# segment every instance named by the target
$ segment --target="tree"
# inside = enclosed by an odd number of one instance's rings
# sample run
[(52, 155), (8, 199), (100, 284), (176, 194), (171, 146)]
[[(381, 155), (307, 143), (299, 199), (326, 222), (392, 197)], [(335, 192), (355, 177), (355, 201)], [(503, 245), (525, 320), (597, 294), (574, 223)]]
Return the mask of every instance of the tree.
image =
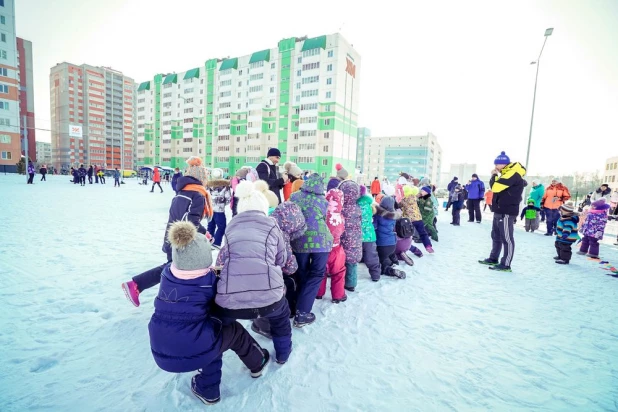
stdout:
[(17, 173), (20, 174), (25, 174), (26, 172), (25, 158), (23, 157), (21, 157), (20, 161), (16, 164), (17, 168)]
[(578, 198), (583, 198), (589, 193), (594, 191), (599, 188), (602, 183), (602, 177), (598, 169), (594, 172), (590, 173), (582, 173), (576, 172), (574, 175), (574, 185), (569, 188), (572, 195), (576, 202)]

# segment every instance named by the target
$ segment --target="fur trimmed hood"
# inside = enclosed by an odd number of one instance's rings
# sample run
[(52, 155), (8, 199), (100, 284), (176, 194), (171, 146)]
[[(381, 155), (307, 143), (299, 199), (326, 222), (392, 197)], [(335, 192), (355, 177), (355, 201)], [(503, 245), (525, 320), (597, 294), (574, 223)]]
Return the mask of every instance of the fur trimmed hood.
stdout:
[(230, 181), (225, 179), (217, 179), (213, 180), (209, 180), (207, 183), (207, 188), (226, 187), (230, 187)]
[(396, 220), (400, 219), (402, 215), (400, 210), (390, 211), (386, 209), (379, 205), (375, 205), (376, 213), (377, 216), (380, 216), (386, 219), (392, 220)]

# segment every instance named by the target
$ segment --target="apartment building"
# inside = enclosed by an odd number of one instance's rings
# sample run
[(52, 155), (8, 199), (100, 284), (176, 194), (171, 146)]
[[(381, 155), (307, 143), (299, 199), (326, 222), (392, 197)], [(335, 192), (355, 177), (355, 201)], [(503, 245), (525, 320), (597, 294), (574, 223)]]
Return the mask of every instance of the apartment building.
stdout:
[(32, 42), (18, 37), (16, 40), (18, 67), (19, 95), (19, 114), (20, 122), (23, 123), (25, 118), (28, 131), (27, 135), (28, 145), (28, 155), (30, 159), (37, 160), (36, 155), (36, 131), (34, 105), (33, 59)]
[(605, 164), (603, 178), (603, 183), (607, 183), (612, 189), (618, 189), (618, 156), (617, 156), (606, 159)]
[(48, 142), (36, 141), (35, 145), (36, 157), (37, 161), (39, 165), (45, 164), (47, 165), (52, 163), (51, 158), (51, 143)]
[(472, 175), (476, 173), (477, 165), (473, 164), (461, 163), (463, 164), (451, 164), (450, 168), (450, 172), (449, 174), (450, 178), (449, 182), (454, 177), (458, 177), (460, 183), (464, 184), (470, 180)]
[(402, 171), (417, 177), (429, 177), (432, 182), (438, 182), (442, 172), (442, 150), (435, 135), (429, 133), (423, 136), (397, 136), (393, 137), (383, 136), (372, 136), (365, 141), (364, 159), (365, 173), (365, 184), (369, 184), (372, 179), (377, 176), (381, 178), (386, 177), (392, 181), (396, 179)]
[(357, 144), (356, 165), (356, 169), (360, 171), (362, 174), (366, 174), (365, 167), (364, 169), (365, 163), (365, 158), (364, 154), (365, 150), (365, 140), (371, 137), (371, 133), (370, 129), (362, 127), (364, 128), (358, 128), (357, 135)]
[(133, 120), (135, 84), (132, 78), (126, 76), (121, 72), (105, 67), (97, 67), (85, 64), (79, 65), (64, 62), (57, 65), (51, 69), (50, 78), (52, 145), (52, 164), (59, 169), (66, 169), (79, 164), (91, 164), (109, 168), (133, 169), (133, 147), (134, 133)]
[(157, 74), (150, 80), (140, 83), (136, 90), (137, 156), (138, 165), (155, 165), (184, 168), (186, 157), (193, 155), (202, 157), (208, 166), (221, 168), (230, 175), (244, 165), (257, 166), (270, 147), (278, 147), (282, 153), (282, 162), (288, 160), (296, 162), (302, 169), (317, 172), (325, 176), (332, 174), (336, 163), (342, 163), (350, 172), (355, 166), (357, 139), (357, 115), (359, 94), (360, 56), (339, 33), (311, 38), (289, 38), (281, 40), (275, 48), (261, 50), (244, 56), (206, 60), (204, 66), (177, 73)]

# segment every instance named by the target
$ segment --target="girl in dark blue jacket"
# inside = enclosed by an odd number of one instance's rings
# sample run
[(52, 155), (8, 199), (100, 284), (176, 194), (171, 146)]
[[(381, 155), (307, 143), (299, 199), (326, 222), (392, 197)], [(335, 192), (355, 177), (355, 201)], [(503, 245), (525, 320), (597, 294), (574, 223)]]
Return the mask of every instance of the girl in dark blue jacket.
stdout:
[(396, 220), (401, 218), (401, 212), (394, 209), (395, 201), (393, 197), (389, 196), (385, 196), (378, 207), (373, 219), (373, 222), (376, 233), (376, 242), (378, 255), (381, 265), (382, 275), (393, 276), (404, 279), (406, 276), (405, 272), (394, 268), (393, 266), (398, 260), (395, 254), (397, 239), (395, 231)]

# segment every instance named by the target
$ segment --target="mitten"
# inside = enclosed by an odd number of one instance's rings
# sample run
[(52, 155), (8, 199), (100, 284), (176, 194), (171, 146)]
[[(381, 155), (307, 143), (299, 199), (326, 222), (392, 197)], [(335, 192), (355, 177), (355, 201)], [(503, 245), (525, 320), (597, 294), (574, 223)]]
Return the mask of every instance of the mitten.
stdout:
[(601, 231), (597, 231), (594, 235), (595, 238), (598, 239), (602, 239), (603, 233)]

